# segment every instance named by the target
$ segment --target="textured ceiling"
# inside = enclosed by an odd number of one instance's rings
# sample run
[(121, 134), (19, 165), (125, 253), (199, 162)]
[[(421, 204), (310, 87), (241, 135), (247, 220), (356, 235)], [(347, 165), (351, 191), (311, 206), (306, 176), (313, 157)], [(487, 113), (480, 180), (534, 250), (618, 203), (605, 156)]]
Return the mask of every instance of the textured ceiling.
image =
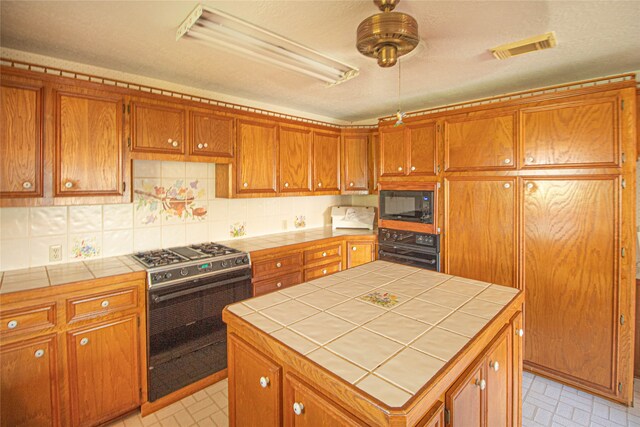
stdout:
[[(343, 120), (356, 121), (395, 113), (398, 101), (398, 67), (381, 70), (372, 59), (361, 56), (355, 48), (355, 31), (360, 21), (377, 11), (371, 1), (208, 1), (204, 3), (268, 29), (360, 68), (360, 76), (341, 85), (329, 87), (309, 77), (264, 64), (189, 40), (175, 41), (176, 28), (198, 2), (190, 1), (19, 1), (1, 0), (0, 5), (0, 46), (155, 78)], [(422, 1), (403, 0), (397, 9), (415, 16), (418, 22), (423, 43), (402, 65), (402, 109), (412, 110), (525, 89), (636, 70), (640, 68), (640, 1)], [(559, 47), (502, 61), (495, 60), (487, 50), (492, 47), (552, 30), (556, 32)]]

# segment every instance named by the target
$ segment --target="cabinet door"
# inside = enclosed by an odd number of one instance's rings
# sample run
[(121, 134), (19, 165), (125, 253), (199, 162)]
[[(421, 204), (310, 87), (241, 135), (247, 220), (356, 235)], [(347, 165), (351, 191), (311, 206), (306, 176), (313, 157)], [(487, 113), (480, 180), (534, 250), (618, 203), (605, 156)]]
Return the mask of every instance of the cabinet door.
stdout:
[(270, 359), (247, 344), (234, 335), (230, 335), (228, 343), (229, 411), (230, 426), (255, 426), (274, 427), (282, 425), (282, 402), (281, 398), (282, 388), (282, 368)]
[(450, 274), (513, 287), (517, 286), (516, 242), (517, 238), (516, 180), (512, 178), (455, 177), (445, 181), (445, 246), (446, 272)]
[(137, 407), (140, 403), (140, 361), (137, 316), (131, 316), (115, 321), (94, 325), (68, 332), (67, 337), (71, 409), (73, 423), (78, 426), (93, 425), (112, 419)]
[(54, 196), (98, 196), (121, 195), (123, 191), (122, 184), (123, 116), (123, 99), (120, 95), (106, 92), (88, 91), (81, 92), (60, 91), (56, 92), (56, 114), (55, 119), (56, 135)]
[(277, 189), (276, 180), (277, 150), (277, 125), (273, 123), (264, 123), (239, 120), (238, 125), (237, 148), (237, 187), (239, 193), (276, 193)]
[(522, 420), (522, 344), (524, 334), (522, 312), (520, 312), (511, 320), (513, 341), (512, 352), (512, 388), (513, 392), (512, 411), (512, 417), (515, 426), (521, 426)]
[(489, 350), (485, 359), (486, 379), (486, 425), (493, 427), (511, 427), (513, 390), (512, 385), (513, 368), (512, 363), (512, 327), (509, 325), (499, 334), (496, 340)]
[(584, 166), (588, 167), (601, 166), (613, 166), (618, 164), (619, 150), (618, 123), (618, 98), (614, 96), (609, 98), (586, 99), (581, 101), (550, 105), (521, 110), (522, 143), (525, 167), (572, 166)]
[(279, 157), (280, 161), (280, 192), (311, 192), (311, 186), (312, 135), (310, 129), (286, 127), (282, 126), (280, 128), (279, 149), (280, 153)]
[(322, 394), (300, 380), (294, 375), (287, 373), (285, 377), (284, 420), (284, 426), (314, 427), (321, 426), (331, 427), (334, 426), (362, 426), (366, 425), (353, 417), (350, 413), (327, 398)]
[(352, 268), (364, 264), (374, 261), (374, 243), (367, 241), (347, 241), (347, 268)]
[(404, 127), (388, 127), (380, 130), (380, 177), (391, 176), (401, 176), (405, 175), (406, 159)]
[(619, 283), (618, 249), (616, 244), (619, 240), (619, 181), (617, 177), (564, 177), (560, 178), (531, 178), (524, 181), (524, 284), (526, 292), (525, 337), (524, 360), (536, 369), (560, 376), (571, 382), (615, 396), (616, 391), (617, 365), (630, 366), (631, 360), (621, 364), (620, 358), (632, 357), (631, 353), (618, 354), (618, 305)]
[(42, 133), (43, 120), (42, 97), (43, 91), (42, 84), (34, 81), (30, 83), (15, 82), (2, 78), (0, 87), (0, 197), (33, 197), (42, 196)]
[(515, 169), (515, 126), (514, 114), (499, 115), (501, 116), (457, 119), (453, 119), (445, 121), (445, 170), (450, 171), (500, 169)]
[(140, 99), (132, 101), (130, 105), (131, 111), (131, 136), (132, 142), (131, 151), (140, 152), (168, 154), (184, 154), (186, 138), (186, 110), (178, 105), (166, 103), (152, 102)]
[(484, 392), (481, 388), (483, 379), (484, 359), (472, 367), (445, 393), (445, 406), (450, 410), (450, 421), (449, 426), (454, 427), (480, 427), (485, 425), (484, 420), (485, 413), (484, 400)]
[(340, 135), (318, 132), (314, 132), (314, 156), (313, 160), (314, 180), (314, 191), (340, 191)]
[(344, 176), (343, 191), (368, 191), (369, 187), (369, 169), (368, 165), (369, 151), (369, 135), (345, 135), (343, 141)]
[(435, 122), (427, 123), (408, 125), (406, 129), (406, 138), (408, 142), (409, 159), (408, 164), (408, 175), (413, 176), (432, 176), (436, 174), (437, 151), (437, 126)]
[(57, 376), (57, 355), (56, 336), (52, 335), (7, 345), (3, 345), (0, 350), (0, 370), (1, 374), (0, 425), (5, 426), (59, 426), (59, 408), (58, 391), (60, 387)]
[(231, 158), (233, 157), (234, 129), (234, 118), (212, 113), (197, 111), (192, 111), (190, 115), (190, 124), (191, 128), (189, 150), (189, 155)]

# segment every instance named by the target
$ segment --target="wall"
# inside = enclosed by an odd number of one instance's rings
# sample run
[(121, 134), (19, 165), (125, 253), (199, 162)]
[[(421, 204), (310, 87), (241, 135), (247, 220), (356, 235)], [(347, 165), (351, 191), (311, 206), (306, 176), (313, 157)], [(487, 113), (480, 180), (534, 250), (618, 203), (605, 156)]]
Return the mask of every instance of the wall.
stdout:
[(330, 207), (342, 204), (348, 205), (358, 197), (344, 196), (325, 196), (230, 199), (215, 198), (215, 164), (151, 161), (135, 161), (133, 173), (134, 181), (134, 203), (128, 204), (56, 207), (20, 208), (0, 208), (0, 270), (8, 270), (49, 264), (49, 246), (62, 245), (62, 263), (119, 255), (140, 251), (208, 241), (216, 241), (255, 236), (331, 224)]

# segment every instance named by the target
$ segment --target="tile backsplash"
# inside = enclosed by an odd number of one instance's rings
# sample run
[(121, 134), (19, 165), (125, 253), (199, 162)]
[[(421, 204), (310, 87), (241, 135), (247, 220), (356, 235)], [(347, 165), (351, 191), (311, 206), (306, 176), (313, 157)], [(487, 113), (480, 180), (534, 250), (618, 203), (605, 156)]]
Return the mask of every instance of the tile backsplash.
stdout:
[(138, 251), (202, 242), (255, 236), (291, 230), (330, 225), (330, 208), (337, 205), (366, 204), (374, 199), (345, 196), (325, 196), (228, 199), (215, 198), (215, 164), (154, 161), (134, 161), (134, 198), (131, 204), (21, 208), (0, 208), (0, 271), (52, 264), (49, 260), (49, 248), (60, 244), (62, 256), (60, 262), (68, 262), (126, 254)]

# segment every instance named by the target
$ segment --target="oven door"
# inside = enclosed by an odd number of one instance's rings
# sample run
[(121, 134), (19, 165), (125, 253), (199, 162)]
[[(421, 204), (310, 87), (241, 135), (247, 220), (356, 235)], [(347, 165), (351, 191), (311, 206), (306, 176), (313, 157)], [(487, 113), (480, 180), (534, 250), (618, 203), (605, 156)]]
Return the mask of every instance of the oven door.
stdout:
[(409, 246), (389, 244), (380, 244), (378, 253), (380, 260), (388, 261), (417, 267), (435, 271), (440, 271), (440, 263), (439, 254), (433, 250), (431, 250), (414, 246)]
[(149, 401), (153, 401), (194, 382), (226, 368), (226, 327), (221, 318), (223, 308), (227, 305), (251, 297), (251, 269), (247, 268), (234, 272), (192, 280), (159, 289), (150, 289), (148, 295), (148, 315), (147, 319), (148, 341), (148, 377)]

